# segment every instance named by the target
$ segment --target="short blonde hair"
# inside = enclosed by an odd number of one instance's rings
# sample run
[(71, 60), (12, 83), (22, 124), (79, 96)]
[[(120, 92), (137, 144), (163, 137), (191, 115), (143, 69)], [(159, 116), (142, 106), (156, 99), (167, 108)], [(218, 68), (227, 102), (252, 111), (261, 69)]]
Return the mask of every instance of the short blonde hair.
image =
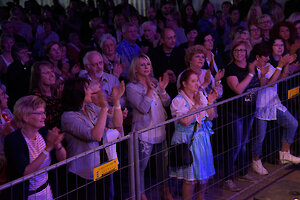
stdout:
[(189, 48), (188, 49), (185, 56), (185, 60), (186, 66), (189, 66), (190, 64), (190, 62), (193, 56), (196, 54), (201, 53), (199, 54), (204, 54), (205, 58), (207, 57), (207, 51), (204, 46), (200, 45), (195, 45)]
[(30, 96), (25, 96), (19, 99), (16, 103), (14, 107), (14, 117), (18, 125), (20, 126), (25, 123), (24, 118), (27, 114), (28, 115), (35, 110), (41, 107), (45, 108), (46, 104), (41, 98), (35, 95), (28, 95)]
[(150, 61), (151, 65), (151, 74), (150, 74), (153, 78), (153, 69), (151, 61), (149, 57), (145, 54), (142, 53), (134, 57), (131, 63), (129, 71), (129, 78), (130, 82), (134, 82), (137, 81), (136, 73), (136, 69), (138, 64), (139, 59), (144, 59), (148, 61)]

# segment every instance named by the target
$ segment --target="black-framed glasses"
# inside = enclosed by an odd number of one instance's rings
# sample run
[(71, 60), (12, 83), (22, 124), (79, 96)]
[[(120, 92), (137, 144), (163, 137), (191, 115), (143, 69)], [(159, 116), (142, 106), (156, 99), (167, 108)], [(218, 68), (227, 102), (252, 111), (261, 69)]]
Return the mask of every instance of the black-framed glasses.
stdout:
[(40, 115), (46, 115), (46, 112), (32, 112), (31, 114), (38, 115), (42, 116)]
[(89, 66), (95, 67), (98, 66), (102, 66), (104, 64), (103, 61), (100, 61), (96, 63), (86, 64)]
[(243, 52), (243, 53), (247, 51), (246, 49), (237, 49), (233, 50), (235, 53), (242, 52)]

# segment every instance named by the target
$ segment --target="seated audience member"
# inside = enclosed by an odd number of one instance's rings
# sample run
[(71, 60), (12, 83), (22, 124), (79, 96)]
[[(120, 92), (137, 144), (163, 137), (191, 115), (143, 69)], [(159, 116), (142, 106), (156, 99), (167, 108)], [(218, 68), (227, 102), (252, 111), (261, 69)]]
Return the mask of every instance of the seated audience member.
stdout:
[(13, 36), (16, 43), (26, 43), (27, 45), (27, 42), (25, 38), (17, 34), (13, 24), (11, 21), (5, 21), (1, 23), (1, 26), (2, 34), (6, 34), (11, 35)]
[[(167, 72), (157, 81), (153, 76), (152, 66), (149, 57), (144, 54), (140, 54), (134, 58), (131, 65), (129, 74), (130, 82), (126, 88), (126, 92), (127, 98), (133, 110), (132, 131), (136, 131), (147, 128), (164, 121), (168, 118), (164, 107), (167, 107), (170, 103), (170, 98), (165, 89), (168, 85), (169, 79)], [(157, 162), (156, 170), (157, 174), (157, 181), (161, 182), (168, 177), (167, 166), (167, 159), (165, 152), (167, 149), (165, 125), (161, 127), (145, 132), (139, 135), (139, 146), (140, 152), (139, 156), (140, 162), (140, 185), (141, 199), (146, 200), (147, 198), (145, 191), (145, 187), (144, 174), (151, 155), (154, 155)], [(161, 195), (167, 199), (172, 199), (167, 182), (162, 186)]]
[[(212, 149), (210, 141), (210, 137), (213, 133), (211, 120), (215, 117), (213, 109), (211, 109), (183, 118), (175, 122), (175, 131), (172, 137), (171, 144), (175, 145), (176, 144), (184, 143), (188, 144), (193, 158), (193, 163), (189, 166), (170, 167), (170, 176), (175, 177), (179, 179), (183, 179), (182, 190), (182, 199), (193, 199), (193, 195), (198, 199), (204, 199), (205, 189), (208, 182), (209, 178), (215, 174)], [(171, 108), (172, 116), (177, 117), (194, 112), (202, 107), (212, 104), (217, 99), (217, 92), (210, 93), (207, 99), (199, 89), (198, 75), (193, 71), (188, 69), (183, 72), (179, 78), (179, 94), (172, 100)], [(200, 60), (201, 58), (197, 58), (199, 55), (195, 53), (193, 61)], [(204, 62), (204, 55), (202, 54), (202, 61)]]
[(12, 47), (14, 44), (15, 43), (13, 35), (3, 34), (1, 36), (1, 48), (0, 63), (0, 80), (4, 80), (3, 79), (7, 71), (8, 66), (13, 62), (13, 59), (11, 53)]
[[(89, 86), (89, 80), (82, 78), (76, 78), (67, 80), (64, 87), (62, 100), (65, 111), (61, 118), (61, 124), (62, 130), (66, 133), (65, 137), (67, 145), (67, 152), (68, 158), (89, 150), (98, 146), (103, 137), (106, 133), (106, 128), (107, 120), (112, 120), (113, 128), (121, 128), (123, 119), (120, 104), (120, 98), (123, 94), (125, 89), (124, 83), (123, 82), (119, 88), (114, 87), (112, 94), (113, 105), (114, 107), (112, 115), (108, 116), (108, 104), (101, 88), (95, 95)], [(99, 166), (100, 162), (100, 152), (95, 152), (79, 159), (73, 161), (68, 164), (69, 180), (71, 190), (79, 186), (86, 185), (79, 190), (77, 190), (72, 198), (89, 199), (94, 199), (99, 195), (102, 197), (108, 197), (108, 191), (101, 191), (101, 182), (107, 179), (102, 179), (96, 182), (93, 182), (93, 168)], [(92, 182), (91, 184), (85, 185), (88, 182)], [(105, 188), (109, 188), (106, 184)]]
[(147, 54), (154, 48), (155, 48), (159, 45), (160, 41), (160, 36), (157, 32), (157, 26), (151, 21), (147, 21), (142, 24), (143, 35), (140, 42), (136, 43), (140, 46), (141, 50), (142, 53)]
[(259, 27), (261, 30), (262, 36), (264, 41), (268, 41), (270, 38), (270, 30), (271, 30), (273, 26), (273, 22), (271, 18), (268, 14), (262, 14), (264, 15), (259, 16), (257, 20)]
[[(220, 84), (220, 79), (224, 76), (225, 70), (219, 70), (215, 77), (215, 79), (212, 75), (210, 69), (202, 69), (205, 63), (205, 58), (207, 55), (207, 50), (201, 46), (199, 45), (195, 45), (188, 50), (187, 53), (185, 57), (186, 65), (193, 71), (198, 75), (198, 80), (200, 84), (199, 87), (200, 90), (204, 95), (206, 98), (212, 91), (216, 91), (218, 93), (218, 97), (221, 97), (223, 93), (223, 87), (221, 83)], [(178, 81), (177, 79), (177, 85), (178, 83), (179, 79)]]
[(135, 25), (131, 23), (125, 23), (122, 27), (122, 34), (124, 39), (122, 40), (120, 44), (118, 44), (116, 49), (119, 54), (120, 55), (125, 58), (124, 59), (125, 69), (121, 75), (123, 78), (127, 80), (128, 78), (128, 76), (130, 64), (134, 56), (138, 55), (139, 51), (140, 53), (140, 48), (136, 43), (137, 39), (137, 29)]
[(84, 46), (81, 42), (79, 36), (79, 34), (75, 32), (69, 34), (67, 47), (68, 57), (71, 61), (75, 63), (79, 63), (80, 56), (80, 52)]
[(171, 29), (167, 28), (162, 31), (161, 36), (161, 41), (162, 45), (158, 46), (159, 47), (153, 49), (149, 54), (150, 59), (152, 62), (154, 76), (157, 77), (163, 76), (163, 74), (167, 71), (169, 75), (169, 79), (171, 84), (168, 85), (167, 89), (168, 93), (171, 97), (175, 97), (176, 95), (176, 76), (177, 76), (185, 69), (185, 65), (184, 58), (185, 53), (184, 49), (180, 48), (181, 47), (176, 47), (176, 36), (175, 32)]
[[(99, 52), (95, 51), (88, 51), (83, 58), (83, 62), (85, 69), (86, 70), (82, 70), (79, 74), (80, 77), (83, 77), (89, 80), (93, 85), (97, 85), (101, 86), (102, 89), (105, 94), (105, 95), (110, 106), (114, 105), (113, 104), (111, 94), (112, 96), (112, 90), (115, 85), (120, 86), (120, 81), (114, 76), (108, 73), (104, 72), (104, 65), (103, 58)], [(125, 104), (125, 99), (121, 98), (121, 105), (124, 106)]]
[(12, 50), (12, 56), (14, 60), (14, 61), (8, 68), (5, 78), (5, 82), (7, 89), (7, 93), (9, 97), (8, 104), (9, 109), (12, 110), (15, 103), (19, 98), (24, 96), (28, 94), (29, 90), (30, 79), (31, 67), (31, 61), (29, 47), (24, 43), (17, 43), (13, 45)]
[(124, 15), (120, 13), (119, 13), (115, 15), (114, 20), (114, 28), (115, 32), (113, 34), (115, 37), (117, 41), (117, 45), (118, 44), (122, 41), (124, 36), (122, 34), (122, 26), (126, 23), (126, 19)]
[(184, 48), (185, 52), (189, 49), (187, 48), (193, 47), (191, 46), (195, 45), (197, 36), (198, 36), (198, 32), (197, 27), (188, 27), (186, 28), (185, 29), (185, 33), (187, 38), (187, 42), (184, 43), (179, 46), (180, 48)]
[(183, 43), (187, 42), (187, 39), (183, 28), (182, 27), (181, 17), (179, 12), (175, 12), (168, 15), (167, 15), (165, 23), (166, 24), (166, 28), (169, 28), (174, 30), (176, 37), (176, 46), (179, 46)]
[[(244, 180), (252, 182), (255, 180), (252, 176), (248, 174), (248, 169), (246, 160), (247, 158), (247, 150), (246, 146), (250, 133), (255, 115), (255, 102), (250, 95), (229, 103), (227, 107), (228, 113), (227, 119), (230, 126), (230, 132), (228, 132), (229, 148), (228, 154), (226, 157), (224, 167), (224, 175), (225, 179), (224, 188), (231, 191), (236, 192), (241, 190), (241, 188), (233, 182), (235, 161), (238, 161), (239, 177)], [(227, 84), (225, 84), (223, 94), (225, 98), (229, 98), (241, 94), (254, 87), (259, 87), (259, 81), (257, 77), (255, 69), (256, 67), (256, 60), (252, 63), (248, 63), (247, 59), (247, 55), (249, 55), (248, 44), (243, 41), (237, 41), (232, 45), (231, 52), (233, 61), (227, 66), (225, 73), (225, 79)]]
[[(4, 142), (4, 149), (7, 162), (7, 168), (8, 182), (23, 176), (28, 175), (50, 165), (51, 161), (50, 154), (51, 151), (55, 151), (55, 154), (58, 161), (63, 161), (66, 157), (66, 152), (61, 143), (64, 136), (63, 134), (59, 134), (59, 129), (55, 128), (46, 132), (39, 132), (39, 129), (45, 126), (44, 121), (46, 117), (45, 112), (45, 102), (40, 98), (34, 95), (21, 97), (16, 103), (14, 110), (14, 116), (16, 121), (21, 128), (6, 136)], [(52, 194), (51, 189), (48, 183), (48, 173), (45, 172), (13, 187), (12, 191), (8, 191), (9, 197), (13, 192), (12, 199), (52, 199)]]
[[(300, 163), (300, 158), (294, 156), (290, 154), (290, 144), (294, 142), (294, 137), (298, 126), (298, 122), (290, 113), (285, 106), (282, 105), (278, 96), (277, 91), (277, 84), (269, 87), (258, 91), (256, 103), (257, 135), (254, 139), (253, 146), (253, 158), (252, 167), (254, 171), (261, 175), (267, 175), (268, 173), (267, 169), (264, 168), (260, 159), (262, 152), (262, 146), (265, 135), (266, 134), (268, 121), (275, 121), (283, 128), (283, 132), (281, 141), (282, 143), (281, 150), (279, 153), (279, 158), (281, 163), (283, 164), (287, 163), (298, 164)], [(274, 82), (281, 78), (283, 78), (287, 76), (288, 69), (290, 65), (289, 64), (294, 61), (295, 57), (288, 55), (281, 57), (276, 68), (272, 66), (269, 62), (269, 56), (270, 52), (269, 45), (265, 43), (260, 43), (255, 45), (253, 49), (253, 54), (256, 58), (257, 62), (256, 61), (257, 66), (258, 76), (260, 80), (260, 85), (263, 86)]]
[(290, 22), (286, 21), (282, 21), (274, 25), (272, 29), (270, 31), (270, 35), (272, 38), (281, 36), (280, 37), (283, 39), (284, 39), (285, 45), (285, 47), (288, 53), (292, 54), (296, 53), (297, 49), (299, 48), (299, 44), (297, 44), (295, 43), (296, 39), (296, 30), (294, 24), (293, 24)]
[(107, 33), (108, 34), (104, 34), (99, 42), (100, 45), (99, 45), (102, 50), (103, 54), (102, 53), (104, 65), (104, 72), (114, 75), (115, 77), (119, 79), (123, 71), (125, 66), (126, 65), (121, 62), (125, 59), (119, 55), (116, 51), (116, 41), (114, 37), (111, 34)]
[(6, 158), (4, 152), (4, 138), (9, 134), (17, 129), (17, 126), (14, 119), (13, 115), (7, 106), (8, 95), (6, 93), (6, 87), (2, 84), (0, 83), (0, 132), (0, 185), (6, 183), (6, 169), (7, 165)]
[(62, 105), (60, 100), (62, 91), (63, 88), (56, 88), (56, 79), (53, 64), (47, 61), (42, 61), (34, 63), (31, 75), (31, 79), (30, 88), (31, 93), (38, 96), (44, 100), (46, 104), (46, 116), (45, 123), (47, 127), (51, 129), (54, 127), (60, 127), (60, 117), (62, 113)]

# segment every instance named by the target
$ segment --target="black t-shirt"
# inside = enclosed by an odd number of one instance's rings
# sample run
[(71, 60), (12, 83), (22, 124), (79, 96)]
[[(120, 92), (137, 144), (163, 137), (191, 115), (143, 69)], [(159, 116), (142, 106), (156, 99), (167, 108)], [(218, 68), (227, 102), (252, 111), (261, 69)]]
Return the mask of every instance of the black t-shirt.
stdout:
[[(232, 90), (231, 90), (227, 83), (227, 77), (232, 76), (236, 76), (239, 82), (243, 81), (249, 73), (248, 67), (248, 63), (246, 68), (241, 68), (237, 66), (234, 62), (230, 63), (225, 70), (225, 74), (224, 78), (225, 78), (224, 84), (224, 88), (223, 99), (226, 99), (238, 95)], [(252, 101), (245, 101), (245, 98), (249, 98), (247, 97), (243, 97), (228, 103), (228, 107), (229, 111), (232, 111), (239, 114), (245, 115), (247, 113), (256, 111), (255, 110), (255, 106), (256, 102), (254, 98)], [(246, 88), (244, 92), (252, 88), (259, 87), (260, 85), (259, 79), (258, 78), (256, 73)]]

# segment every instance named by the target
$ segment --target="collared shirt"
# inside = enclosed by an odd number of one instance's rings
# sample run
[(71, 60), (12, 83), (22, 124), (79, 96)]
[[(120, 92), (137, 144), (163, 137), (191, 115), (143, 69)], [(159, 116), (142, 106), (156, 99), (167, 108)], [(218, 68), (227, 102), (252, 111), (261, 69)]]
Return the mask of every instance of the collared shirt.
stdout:
[(140, 50), (140, 48), (135, 42), (134, 44), (130, 44), (127, 40), (124, 39), (119, 45), (117, 45), (116, 49), (117, 53), (118, 53), (122, 56), (123, 56), (126, 61), (125, 64), (125, 69), (122, 74), (123, 77), (127, 77), (128, 75), (130, 65), (132, 60), (135, 56), (139, 54)]

